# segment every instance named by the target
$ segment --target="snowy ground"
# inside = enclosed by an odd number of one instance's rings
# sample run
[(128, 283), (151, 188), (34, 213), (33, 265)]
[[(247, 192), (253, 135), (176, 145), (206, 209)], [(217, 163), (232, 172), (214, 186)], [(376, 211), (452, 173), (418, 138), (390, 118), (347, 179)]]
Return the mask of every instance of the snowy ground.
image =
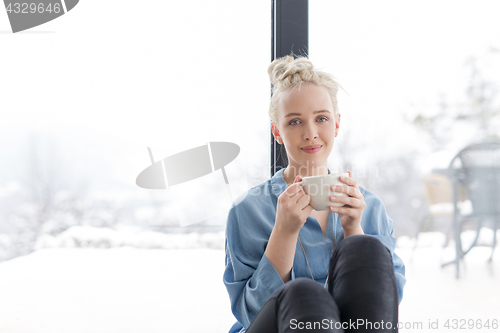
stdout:
[[(234, 321), (222, 277), (224, 266), (224, 251), (220, 249), (147, 249), (124, 246), (109, 249), (93, 248), (42, 248), (29, 255), (0, 263), (0, 333), (89, 333), (186, 332), (227, 332)], [(443, 327), (447, 319), (486, 320), (500, 320), (500, 252), (497, 247), (492, 265), (486, 263), (492, 248), (484, 246), (475, 247), (465, 258), (465, 268), (460, 279), (456, 281), (454, 267), (439, 268), (441, 261), (454, 257), (451, 246), (444, 250), (440, 247), (443, 237), (436, 232), (423, 235), (411, 261), (411, 239), (399, 238), (397, 252), (406, 264), (408, 281), (399, 311), (401, 322), (413, 326), (422, 323), (422, 328), (399, 330), (403, 332), (454, 332)], [(466, 324), (467, 332), (492, 332), (500, 329), (469, 329)], [(439, 329), (428, 329), (429, 321), (434, 323), (438, 320)]]

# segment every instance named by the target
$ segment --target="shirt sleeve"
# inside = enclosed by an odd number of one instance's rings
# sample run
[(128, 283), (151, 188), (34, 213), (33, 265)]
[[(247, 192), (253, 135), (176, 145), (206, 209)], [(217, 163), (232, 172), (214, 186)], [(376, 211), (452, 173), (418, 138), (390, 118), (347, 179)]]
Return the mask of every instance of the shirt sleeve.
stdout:
[(229, 295), (232, 311), (237, 320), (246, 328), (248, 327), (262, 306), (275, 290), (285, 284), (264, 253), (269, 237), (259, 225), (257, 220), (262, 217), (257, 214), (253, 214), (247, 209), (232, 205), (234, 206), (229, 211), (226, 228), (225, 251), (225, 268), (223, 280)]
[(370, 201), (370, 205), (367, 204), (367, 208), (363, 214), (363, 218), (367, 218), (364, 224), (363, 229), (366, 234), (369, 234), (378, 239), (389, 249), (392, 257), (398, 292), (398, 303), (401, 303), (403, 295), (403, 289), (406, 283), (405, 270), (405, 266), (402, 260), (395, 252), (396, 240), (393, 236), (394, 232), (394, 223), (387, 213), (383, 202), (371, 192), (364, 190), (365, 201)]

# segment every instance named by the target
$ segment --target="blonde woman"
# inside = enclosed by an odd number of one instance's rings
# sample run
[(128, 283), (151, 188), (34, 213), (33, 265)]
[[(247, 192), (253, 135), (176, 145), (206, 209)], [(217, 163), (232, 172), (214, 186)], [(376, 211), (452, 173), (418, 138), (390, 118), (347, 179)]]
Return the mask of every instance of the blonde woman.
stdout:
[(269, 180), (251, 189), (235, 201), (228, 215), (226, 230), (226, 265), (223, 280), (229, 294), (232, 311), (237, 320), (229, 332), (265, 333), (270, 332), (293, 332), (304, 330), (311, 332), (342, 332), (352, 330), (362, 331), (395, 332), (398, 320), (398, 306), (401, 301), (405, 278), (405, 268), (401, 259), (394, 253), (395, 243), (393, 222), (387, 214), (383, 203), (375, 194), (359, 186), (354, 178), (350, 177), (340, 180), (345, 184), (334, 190), (348, 196), (330, 197), (330, 201), (346, 204), (342, 207), (330, 206), (330, 211), (315, 211), (310, 205), (310, 198), (299, 183), (303, 177), (328, 174), (327, 159), (332, 151), (342, 120), (337, 107), (338, 84), (329, 74), (316, 70), (308, 58), (288, 56), (274, 60), (267, 69), (274, 89), (269, 111), (273, 136), (279, 144), (284, 144), (288, 159), (288, 166), (280, 170)]

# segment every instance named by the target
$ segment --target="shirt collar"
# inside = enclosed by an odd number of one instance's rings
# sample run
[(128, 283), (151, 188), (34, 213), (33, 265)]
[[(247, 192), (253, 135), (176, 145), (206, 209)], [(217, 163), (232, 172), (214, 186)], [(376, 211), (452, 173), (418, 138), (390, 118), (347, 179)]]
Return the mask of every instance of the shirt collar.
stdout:
[(283, 173), (285, 169), (286, 168), (282, 168), (275, 173), (271, 179), (271, 184), (273, 193), (278, 197), (281, 193), (285, 191), (288, 186), (283, 177)]

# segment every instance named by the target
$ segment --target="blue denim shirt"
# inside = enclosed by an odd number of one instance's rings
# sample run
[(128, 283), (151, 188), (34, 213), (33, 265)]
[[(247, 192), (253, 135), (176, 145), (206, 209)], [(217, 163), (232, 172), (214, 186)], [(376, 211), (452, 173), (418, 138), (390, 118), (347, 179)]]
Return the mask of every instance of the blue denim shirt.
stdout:
[[(282, 176), (284, 169), (280, 169), (272, 178), (241, 195), (234, 201), (227, 218), (225, 245), (225, 268), (223, 280), (229, 294), (231, 309), (237, 321), (228, 332), (244, 332), (271, 294), (284, 284), (275, 268), (264, 254), (270, 235), (274, 227), (278, 197), (288, 186)], [(394, 252), (396, 240), (393, 236), (394, 230), (393, 222), (388, 215), (381, 199), (368, 190), (360, 187), (366, 204), (362, 217), (361, 226), (365, 234), (378, 238), (390, 251), (392, 256), (400, 304), (403, 294), (403, 288), (406, 282), (404, 262)], [(316, 281), (325, 286), (330, 259), (334, 249), (335, 230), (334, 225), (334, 212), (329, 212), (325, 236), (317, 220), (310, 215), (299, 233), (302, 244), (307, 253), (311, 271)], [(311, 276), (298, 241), (291, 273), (291, 279)], [(344, 237), (340, 220), (337, 215), (336, 238), (337, 245)]]

